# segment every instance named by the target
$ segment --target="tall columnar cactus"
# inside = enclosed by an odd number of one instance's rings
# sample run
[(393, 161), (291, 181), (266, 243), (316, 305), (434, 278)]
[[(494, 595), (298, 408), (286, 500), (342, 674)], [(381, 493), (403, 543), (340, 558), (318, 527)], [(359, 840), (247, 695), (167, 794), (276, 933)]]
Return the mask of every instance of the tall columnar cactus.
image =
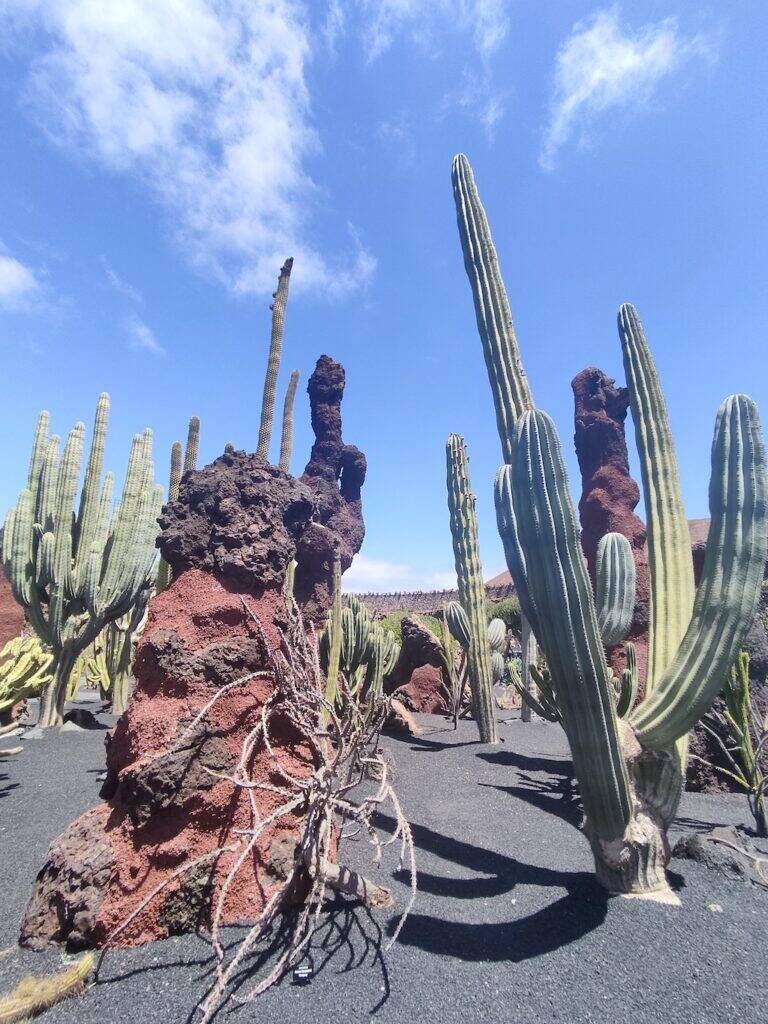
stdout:
[(103, 698), (110, 700), (112, 713), (118, 716), (123, 714), (127, 707), (134, 683), (133, 660), (136, 643), (146, 623), (149, 600), (152, 592), (149, 579), (147, 584), (138, 596), (130, 610), (123, 616), (107, 624), (94, 642), (92, 657), (85, 662), (85, 672), (90, 682), (98, 684)]
[[(182, 447), (179, 441), (173, 443), (171, 450), (171, 456), (168, 493), (168, 502), (177, 501), (182, 473)], [(161, 556), (158, 565), (155, 588), (157, 593), (163, 592), (169, 585), (171, 581), (171, 571), (170, 566)], [(199, 435), (199, 420), (195, 417), (197, 421), (198, 437)], [(188, 453), (190, 448), (188, 443)]]
[(294, 258), (289, 258), (285, 262), (280, 271), (277, 289), (273, 296), (271, 338), (263, 394), (261, 417), (257, 454), (263, 458), (268, 459), (271, 440), (277, 381), (280, 367), (285, 310), (286, 310), (290, 277)]
[(299, 379), (299, 370), (293, 370), (286, 391), (284, 402), (279, 467), (283, 471), (288, 473), (290, 469), (293, 439), (294, 409), (295, 396)]
[[(200, 427), (200, 419), (196, 416), (192, 416), (189, 422), (187, 439), (183, 467), (183, 474), (197, 469), (199, 451)], [(179, 480), (176, 484), (176, 497), (178, 497), (178, 492)]]
[(631, 625), (634, 608), (636, 583), (636, 569), (630, 543), (622, 533), (610, 532), (602, 537), (597, 548), (595, 585), (598, 622), (603, 643), (608, 647), (618, 644), (625, 638)]
[(69, 675), (79, 655), (89, 646), (107, 623), (127, 613), (146, 584), (154, 563), (157, 519), (162, 503), (162, 488), (153, 485), (152, 431), (134, 437), (120, 505), (109, 523), (112, 500), (113, 476), (109, 472), (101, 482), (110, 399), (105, 393), (99, 398), (92, 443), (76, 517), (73, 513), (84, 443), (84, 425), (80, 422), (72, 430), (59, 460), (57, 437), (48, 438), (48, 413), (40, 415), (31, 457), (27, 488), (20, 494), (18, 504), (9, 513), (5, 523), (3, 557), (5, 571), (17, 601), (24, 607), (30, 623), (43, 643), (53, 648), (55, 677), (41, 699), (40, 726), (47, 727), (61, 723)]
[[(529, 621), (523, 612), (521, 619), (521, 680), (525, 693), (535, 698), (537, 696), (536, 689), (536, 684), (533, 678), (531, 670), (536, 667), (538, 658), (538, 645), (536, 637)], [(533, 702), (524, 699), (521, 708), (521, 721), (530, 723)]]
[(548, 415), (538, 411), (524, 413), (515, 427), (510, 464), (500, 469), (496, 484), (497, 517), (508, 563), (522, 604), (546, 655), (559, 708), (572, 751), (575, 771), (586, 815), (585, 828), (593, 850), (598, 878), (611, 891), (671, 897), (664, 872), (669, 855), (667, 831), (678, 805), (681, 781), (673, 745), (690, 729), (715, 698), (756, 610), (768, 547), (766, 459), (757, 410), (751, 400), (738, 394), (725, 400), (718, 413), (713, 444), (710, 495), (711, 524), (703, 571), (690, 620), (678, 648), (651, 690), (623, 723), (617, 716), (592, 593), (580, 545), (578, 529), (556, 430)]
[(468, 675), (472, 694), (473, 712), (477, 722), (481, 741), (485, 743), (498, 743), (498, 738), (492, 689), (492, 672), (488, 643), (485, 606), (485, 593), (478, 545), (475, 500), (470, 488), (466, 448), (462, 438), (452, 433), (448, 439), (446, 447), (448, 503), (459, 595), (469, 626), (469, 642), (467, 654)]

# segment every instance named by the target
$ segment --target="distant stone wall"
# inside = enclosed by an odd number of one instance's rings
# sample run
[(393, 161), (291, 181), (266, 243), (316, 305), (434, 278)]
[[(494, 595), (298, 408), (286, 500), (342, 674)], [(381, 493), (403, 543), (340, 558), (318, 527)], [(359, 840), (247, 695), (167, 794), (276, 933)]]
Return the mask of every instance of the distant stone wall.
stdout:
[[(357, 593), (356, 596), (361, 600), (372, 615), (387, 615), (400, 611), (427, 614), (433, 614), (441, 609), (449, 602), (458, 600), (458, 593), (455, 589), (429, 592), (367, 593)], [(485, 586), (487, 599), (496, 602), (514, 596), (515, 590), (512, 584), (493, 587)]]

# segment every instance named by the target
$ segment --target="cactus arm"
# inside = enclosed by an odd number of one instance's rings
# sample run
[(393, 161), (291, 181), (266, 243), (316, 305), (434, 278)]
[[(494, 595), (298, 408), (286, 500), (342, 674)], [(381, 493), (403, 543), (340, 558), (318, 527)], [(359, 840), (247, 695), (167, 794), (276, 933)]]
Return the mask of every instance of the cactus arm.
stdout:
[(183, 471), (185, 473), (196, 469), (199, 451), (200, 419), (196, 416), (192, 416), (189, 422), (186, 446), (184, 458)]
[(630, 543), (623, 534), (612, 532), (603, 536), (598, 544), (596, 562), (596, 603), (599, 627), (603, 643), (609, 647), (619, 643), (627, 636), (632, 620), (635, 598), (636, 570)]
[(290, 471), (290, 465), (292, 450), (294, 418), (293, 414), (295, 397), (299, 378), (299, 371), (293, 369), (286, 392), (284, 402), (279, 467), (283, 471), (287, 473)]
[(768, 549), (768, 531), (766, 465), (764, 443), (756, 405), (744, 395), (730, 396), (719, 408), (712, 450), (712, 470), (709, 490), (711, 522), (701, 578), (690, 623), (674, 659), (650, 695), (644, 698), (629, 718), (642, 744), (656, 750), (672, 744), (692, 727), (713, 702), (742, 644), (757, 607)]
[(626, 647), (627, 666), (622, 672), (619, 684), (616, 711), (618, 717), (624, 719), (630, 713), (636, 700), (639, 683), (637, 668), (636, 654), (634, 644), (627, 642)]
[(447, 604), (445, 611), (446, 624), (452, 637), (457, 641), (464, 650), (468, 650), (470, 643), (470, 627), (468, 618), (463, 608), (459, 602), (452, 601)]
[(264, 459), (268, 459), (271, 438), (277, 382), (281, 357), (285, 312), (287, 304), (289, 283), (294, 258), (288, 258), (280, 270), (277, 288), (272, 306), (272, 324), (269, 354), (264, 386), (257, 454)]
[(36, 497), (43, 461), (49, 444), (48, 433), (50, 415), (48, 411), (42, 410), (38, 417), (28, 471), (27, 488), (32, 493), (32, 507), (36, 507)]
[(338, 694), (338, 677), (340, 661), (342, 637), (341, 570), (340, 552), (338, 546), (334, 552), (333, 571), (333, 597), (329, 621), (326, 631), (328, 635), (329, 645), (327, 664), (327, 678), (325, 694), (326, 701), (331, 705), (335, 704)]
[[(110, 402), (108, 393), (102, 393), (98, 401), (89, 456), (81, 493), (74, 550), (74, 569), (75, 587), (78, 588), (85, 572), (86, 564), (90, 558), (92, 546), (99, 533), (100, 490), (109, 417)], [(98, 538), (102, 544), (104, 538)]]
[(548, 613), (538, 616), (537, 637), (544, 651), (570, 746), (583, 803), (591, 826), (600, 837), (608, 841), (622, 835), (630, 819), (632, 810), (630, 787), (620, 745), (611, 684), (599, 633), (592, 591), (581, 550), (577, 524), (555, 426), (546, 414), (535, 411), (524, 413), (515, 427), (511, 469), (515, 516), (505, 515), (506, 521), (515, 523), (520, 537), (512, 543), (524, 551), (528, 570), (527, 586), (536, 604)]
[(530, 624), (530, 628), (537, 634), (538, 613), (534, 603), (534, 598), (528, 583), (528, 572), (525, 554), (521, 546), (514, 505), (512, 483), (512, 471), (509, 465), (503, 465), (497, 472), (494, 492), (498, 531), (501, 538), (507, 564), (511, 575), (514, 580), (523, 618)]
[(682, 498), (674, 442), (669, 424), (666, 403), (660, 387), (658, 372), (646, 341), (641, 321), (633, 306), (626, 304), (620, 308), (618, 319), (625, 371), (640, 462), (647, 522), (650, 575), (650, 620), (646, 693), (650, 693), (671, 662), (690, 622), (695, 593), (690, 536)]
[(448, 439), (446, 447), (448, 504), (459, 595), (469, 623), (470, 643), (467, 652), (470, 683), (472, 689), (474, 714), (477, 721), (481, 742), (498, 743), (492, 688), (491, 666), (488, 646), (484, 588), (478, 543), (474, 496), (470, 488), (467, 457), (464, 440), (453, 433)]
[[(179, 492), (182, 473), (182, 447), (179, 441), (172, 444), (168, 494), (169, 503), (177, 500)], [(162, 557), (159, 562), (156, 581), (156, 592), (161, 593), (171, 584), (171, 568)]]
[(472, 290), (477, 322), (495, 405), (497, 424), (505, 464), (510, 461), (512, 434), (516, 418), (533, 404), (527, 377), (522, 367), (511, 311), (487, 217), (479, 196), (471, 166), (466, 156), (459, 154), (453, 159), (452, 178), (458, 225), (466, 270)]
[(489, 649), (493, 652), (501, 652), (506, 637), (507, 631), (504, 621), (498, 618), (494, 618), (488, 623), (487, 630), (487, 634)]

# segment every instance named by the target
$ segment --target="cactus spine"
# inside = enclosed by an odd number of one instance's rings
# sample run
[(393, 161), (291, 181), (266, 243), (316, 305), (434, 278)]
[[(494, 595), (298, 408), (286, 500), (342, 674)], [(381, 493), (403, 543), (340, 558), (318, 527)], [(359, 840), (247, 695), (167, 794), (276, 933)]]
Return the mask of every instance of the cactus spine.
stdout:
[(485, 607), (485, 596), (479, 552), (475, 511), (475, 499), (470, 487), (466, 449), (462, 438), (452, 433), (448, 439), (446, 447), (448, 504), (460, 601), (469, 624), (469, 643), (467, 653), (468, 672), (473, 701), (473, 709), (482, 743), (498, 743), (492, 688), (492, 675), (488, 643)]
[(630, 543), (624, 535), (612, 531), (602, 537), (597, 548), (595, 585), (598, 622), (603, 643), (608, 647), (618, 644), (625, 638), (631, 625), (635, 602), (636, 570)]
[(257, 454), (264, 459), (268, 459), (272, 430), (277, 381), (280, 367), (285, 312), (287, 304), (289, 283), (294, 258), (288, 258), (281, 268), (276, 292), (273, 294), (271, 339), (264, 385), (260, 427)]
[(731, 396), (719, 409), (712, 449), (710, 496), (711, 525), (702, 577), (689, 626), (667, 670), (623, 724), (616, 715), (591, 589), (587, 578), (558, 438), (551, 420), (542, 412), (525, 413), (516, 426), (512, 466), (501, 467), (496, 482), (497, 517), (510, 569), (524, 607), (544, 648), (558, 705), (570, 743), (586, 816), (585, 828), (594, 852), (598, 878), (612, 891), (670, 895), (664, 871), (669, 854), (666, 832), (676, 811), (680, 790), (679, 767), (670, 747), (688, 731), (713, 700), (740, 645), (757, 606), (768, 545), (765, 453), (756, 406), (745, 396)]
[(144, 586), (154, 563), (157, 519), (162, 502), (162, 489), (153, 485), (152, 431), (134, 437), (121, 500), (109, 526), (113, 478), (108, 472), (99, 493), (110, 402), (105, 393), (98, 402), (92, 442), (77, 516), (73, 515), (79, 469), (84, 447), (84, 424), (74, 426), (59, 460), (57, 437), (47, 439), (48, 414), (40, 416), (34, 442), (27, 488), (21, 492), (17, 506), (7, 517), (4, 535), (3, 565), (17, 601), (25, 608), (30, 623), (43, 643), (51, 647), (54, 655), (54, 678), (41, 699), (40, 726), (47, 727), (61, 723), (69, 678), (75, 662), (107, 624), (130, 610)]
[(290, 471), (293, 437), (294, 411), (294, 403), (299, 377), (299, 370), (293, 370), (286, 391), (284, 402), (279, 467), (283, 471), (287, 473)]

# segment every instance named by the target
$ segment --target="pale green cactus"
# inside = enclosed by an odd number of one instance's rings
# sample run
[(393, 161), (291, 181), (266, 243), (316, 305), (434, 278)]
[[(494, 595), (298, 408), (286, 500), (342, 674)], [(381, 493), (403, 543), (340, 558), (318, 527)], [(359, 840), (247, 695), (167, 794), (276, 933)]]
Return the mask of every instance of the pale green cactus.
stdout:
[(299, 379), (299, 370), (293, 370), (286, 391), (284, 402), (279, 467), (284, 472), (289, 473), (292, 452), (295, 396)]
[(611, 532), (604, 535), (600, 540), (597, 550), (595, 580), (595, 594), (599, 626), (603, 644), (609, 648), (624, 640), (631, 625), (635, 602), (636, 570), (630, 542), (620, 533)]
[(20, 636), (9, 641), (0, 651), (0, 715), (8, 712), (15, 706), (25, 700), (36, 697), (52, 682), (54, 658), (52, 651), (41, 644), (40, 639), (36, 636)]
[(146, 583), (154, 565), (157, 519), (162, 503), (162, 488), (153, 485), (152, 431), (134, 437), (121, 500), (110, 522), (113, 476), (107, 473), (99, 494), (110, 400), (105, 393), (98, 402), (93, 437), (77, 515), (73, 514), (85, 432), (82, 422), (74, 426), (59, 460), (57, 439), (47, 437), (48, 414), (41, 414), (35, 436), (27, 486), (5, 521), (3, 563), (16, 600), (25, 608), (29, 622), (43, 643), (52, 648), (55, 660), (53, 681), (41, 697), (40, 726), (49, 727), (61, 723), (69, 676), (76, 660), (108, 623), (129, 612)]
[(288, 258), (280, 270), (277, 289), (273, 296), (271, 338), (263, 394), (260, 426), (257, 453), (263, 459), (268, 460), (272, 431), (277, 381), (280, 368), (285, 311), (287, 304), (290, 276), (294, 259)]
[(504, 621), (498, 618), (494, 618), (488, 623), (487, 630), (487, 637), (489, 648), (491, 652), (501, 652), (505, 643), (507, 631)]
[(605, 660), (594, 601), (580, 546), (577, 523), (555, 427), (547, 415), (537, 411), (524, 414), (516, 425), (511, 464), (500, 469), (496, 485), (497, 517), (508, 563), (522, 604), (544, 649), (557, 702), (569, 741), (599, 879), (612, 891), (670, 896), (664, 870), (669, 856), (666, 833), (679, 801), (680, 777), (672, 746), (691, 728), (714, 699), (750, 623), (758, 601), (768, 546), (766, 467), (763, 440), (755, 405), (745, 396), (731, 396), (719, 409), (713, 445), (710, 496), (711, 524), (702, 575), (689, 625), (667, 670), (623, 723), (617, 716), (611, 676)]
[(485, 593), (479, 552), (475, 511), (475, 499), (470, 487), (466, 449), (463, 439), (453, 433), (448, 439), (446, 449), (448, 504), (459, 595), (469, 626), (467, 656), (468, 677), (472, 696), (473, 713), (477, 722), (481, 743), (498, 743), (485, 607)]

